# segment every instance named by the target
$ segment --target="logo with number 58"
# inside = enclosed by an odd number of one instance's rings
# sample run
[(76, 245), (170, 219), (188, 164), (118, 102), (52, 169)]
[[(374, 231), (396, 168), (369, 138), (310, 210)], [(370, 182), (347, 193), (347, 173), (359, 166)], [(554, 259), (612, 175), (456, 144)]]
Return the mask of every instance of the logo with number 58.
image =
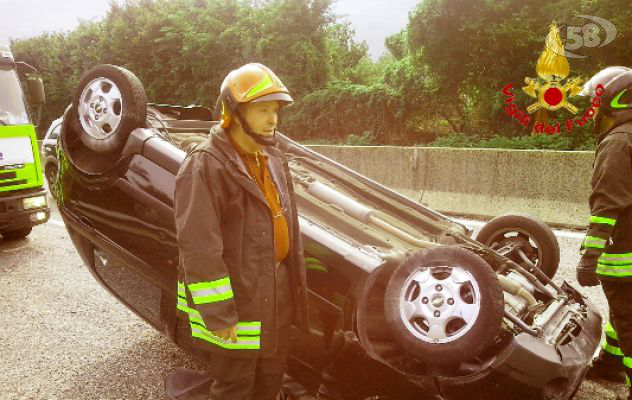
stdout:
[(565, 26), (561, 26), (557, 29), (561, 32), (566, 31), (566, 42), (563, 47), (557, 46), (555, 41), (546, 41), (550, 44), (549, 49), (557, 54), (572, 58), (585, 58), (588, 56), (574, 53), (572, 53), (584, 47), (589, 48), (597, 48), (602, 47), (610, 43), (616, 38), (617, 30), (613, 23), (607, 20), (596, 16), (584, 15), (577, 15), (576, 17), (586, 19), (590, 21), (581, 26)]

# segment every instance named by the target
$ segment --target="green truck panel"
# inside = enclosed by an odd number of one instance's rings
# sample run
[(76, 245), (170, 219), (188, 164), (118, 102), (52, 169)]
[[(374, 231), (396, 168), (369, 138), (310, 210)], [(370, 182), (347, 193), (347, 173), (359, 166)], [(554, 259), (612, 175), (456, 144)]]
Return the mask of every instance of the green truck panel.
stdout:
[(0, 126), (0, 193), (43, 186), (43, 179), (42, 170), (35, 130), (33, 125), (20, 125), (16, 126)]

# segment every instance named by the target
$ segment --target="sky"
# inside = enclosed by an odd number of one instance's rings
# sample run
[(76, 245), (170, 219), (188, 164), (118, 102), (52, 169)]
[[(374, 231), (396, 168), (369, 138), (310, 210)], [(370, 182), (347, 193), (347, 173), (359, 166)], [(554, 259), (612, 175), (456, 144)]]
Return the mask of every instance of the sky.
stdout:
[[(80, 20), (98, 20), (105, 16), (109, 7), (109, 0), (62, 0), (58, 1), (44, 0), (0, 0), (0, 44), (9, 44), (9, 38), (24, 38), (38, 35), (45, 32), (70, 31), (79, 25)], [(334, 4), (334, 13), (345, 16), (351, 23), (356, 32), (356, 39), (366, 41), (372, 58), (376, 59), (385, 51), (384, 40), (387, 36), (401, 31), (405, 26), (408, 20), (408, 14), (420, 0), (337, 0)]]

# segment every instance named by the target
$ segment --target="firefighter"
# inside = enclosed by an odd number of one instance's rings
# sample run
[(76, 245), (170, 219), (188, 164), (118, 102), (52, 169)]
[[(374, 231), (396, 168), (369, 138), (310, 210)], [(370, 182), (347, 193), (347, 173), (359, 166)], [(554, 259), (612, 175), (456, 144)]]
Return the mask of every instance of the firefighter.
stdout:
[(625, 67), (609, 67), (599, 72), (586, 83), (581, 94), (593, 96), (593, 105), (598, 106), (594, 127), (597, 145), (591, 182), (592, 190), (589, 200), (591, 213), (588, 230), (581, 247), (581, 259), (577, 268), (577, 280), (581, 286), (595, 286), (601, 284), (609, 305), (609, 321), (606, 327), (606, 336), (600, 357), (594, 364), (590, 376), (616, 379), (620, 370), (625, 372), (628, 390), (625, 395), (620, 394), (620, 399), (632, 399), (629, 388), (632, 375), (632, 70)]
[(175, 200), (175, 216), (180, 262), (178, 285), (178, 308), (188, 319), (193, 342), (204, 349), (210, 374), (213, 379), (209, 395), (211, 400), (274, 400), (278, 395), (289, 349), (289, 332), (292, 324), (307, 333), (306, 280), (295, 198), (287, 161), (275, 145), (279, 109), (293, 102), (288, 90), (274, 73), (264, 65), (251, 63), (231, 71), (223, 81), (216, 108), (221, 123), (212, 128), (208, 139), (187, 155), (176, 177)]

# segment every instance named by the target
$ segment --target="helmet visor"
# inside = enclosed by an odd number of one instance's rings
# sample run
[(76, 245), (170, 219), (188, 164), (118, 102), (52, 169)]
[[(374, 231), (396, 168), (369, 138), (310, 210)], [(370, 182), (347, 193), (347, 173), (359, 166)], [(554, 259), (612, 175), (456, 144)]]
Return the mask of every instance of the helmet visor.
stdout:
[(293, 100), (291, 96), (289, 94), (281, 92), (277, 92), (279, 93), (273, 93), (266, 95), (262, 96), (251, 101), (253, 103), (257, 102), (272, 101), (281, 101), (287, 103), (286, 105), (288, 106), (293, 104)]

